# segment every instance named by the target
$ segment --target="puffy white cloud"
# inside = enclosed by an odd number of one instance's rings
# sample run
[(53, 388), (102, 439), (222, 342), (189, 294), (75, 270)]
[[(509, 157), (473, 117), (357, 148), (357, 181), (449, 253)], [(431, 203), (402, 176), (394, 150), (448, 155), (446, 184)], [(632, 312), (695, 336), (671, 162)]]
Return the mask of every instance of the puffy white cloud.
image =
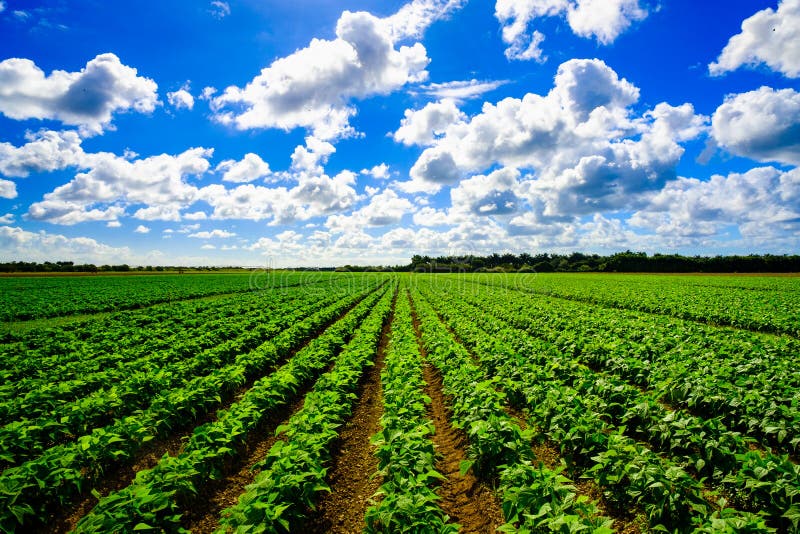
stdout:
[(208, 218), (207, 214), (205, 212), (201, 211), (197, 211), (193, 212), (187, 213), (183, 215), (183, 218), (187, 220), (204, 220)]
[(454, 81), (442, 83), (432, 83), (421, 86), (421, 90), (426, 94), (434, 97), (438, 99), (451, 99), (455, 101), (461, 101), (479, 97), (485, 93), (490, 92), (507, 83), (507, 80), (481, 81), (474, 79), (463, 81)]
[(374, 179), (383, 180), (388, 179), (390, 176), (389, 166), (385, 163), (381, 163), (381, 164), (374, 166), (370, 169), (363, 169), (359, 172), (363, 175), (371, 175)]
[(106, 226), (110, 228), (118, 228), (122, 226), (122, 224), (117, 220), (114, 220), (107, 222)]
[(186, 237), (193, 238), (203, 239), (222, 238), (227, 238), (234, 237), (238, 234), (226, 230), (218, 229), (214, 229), (210, 231), (203, 231), (190, 234)]
[(211, 5), (210, 12), (215, 18), (222, 19), (231, 14), (231, 9), (229, 3), (225, 1), (218, 0), (214, 0), (209, 4)]
[(430, 103), (418, 110), (406, 110), (400, 126), (393, 136), (395, 140), (408, 146), (415, 145), (431, 145), (437, 137), (442, 135), (447, 128), (466, 119), (466, 115), (458, 109), (454, 100), (446, 99), (441, 101)]
[(779, 72), (790, 78), (797, 78), (800, 74), (800, 0), (780, 0), (777, 9), (767, 8), (756, 13), (743, 21), (740, 33), (732, 37), (724, 48), (717, 60), (709, 65), (709, 72), (713, 75), (720, 75), (743, 66), (754, 67), (764, 64), (774, 71)]
[(737, 155), (748, 157), (763, 162), (772, 161), (800, 165), (800, 93), (790, 89), (775, 90), (766, 86), (754, 91), (727, 96), (724, 103), (715, 111), (712, 120), (713, 135), (719, 145)]
[(192, 110), (194, 105), (194, 98), (185, 85), (184, 87), (176, 91), (167, 93), (167, 99), (170, 105), (171, 105), (176, 109), (185, 109)]
[(79, 72), (54, 71), (48, 76), (29, 59), (11, 58), (0, 62), (0, 113), (17, 120), (32, 119), (47, 119), (58, 120), (65, 124), (79, 126), (84, 134), (97, 134), (110, 127), (114, 113), (132, 110), (144, 113), (152, 112), (157, 104), (157, 85), (153, 80), (138, 76), (137, 70), (122, 64), (116, 55), (107, 52), (94, 58)]
[(520, 209), (522, 201), (517, 196), (515, 191), (518, 187), (519, 170), (511, 168), (503, 168), (486, 175), (477, 175), (463, 181), (456, 187), (451, 190), (451, 198), (453, 209), (467, 214), (469, 218), (496, 215), (509, 215)]
[(408, 199), (400, 197), (394, 190), (388, 188), (381, 192), (371, 197), (369, 204), (353, 212), (349, 215), (333, 215), (328, 218), (325, 224), (330, 229), (337, 232), (357, 230), (369, 227), (385, 226), (399, 223), (404, 215), (412, 211), (413, 206)]
[(6, 224), (4, 225), (10, 224), (14, 222), (15, 218), (14, 214), (10, 213), (7, 213), (2, 216), (0, 216), (0, 224)]
[[(72, 224), (93, 220), (112, 220), (124, 214), (126, 205), (145, 204), (136, 214), (147, 220), (161, 219), (177, 221), (180, 208), (190, 204), (200, 196), (198, 189), (187, 182), (186, 177), (205, 173), (209, 167), (208, 159), (213, 155), (213, 149), (193, 148), (177, 155), (160, 155), (132, 161), (108, 153), (86, 154), (79, 166), (89, 170), (77, 174), (74, 179), (44, 195), (43, 200), (30, 205), (28, 214), (30, 218), (62, 224)], [(98, 206), (102, 204), (109, 205), (106, 210)]]
[(143, 225), (138, 225), (134, 231), (136, 233), (146, 234), (150, 232), (150, 228)]
[(643, 20), (647, 15), (647, 11), (640, 6), (637, 0), (497, 0), (495, 7), (495, 16), (502, 25), (502, 40), (509, 45), (505, 52), (508, 59), (545, 61), (541, 46), (545, 37), (542, 33), (531, 28), (535, 20), (542, 17), (565, 16), (570, 27), (574, 34), (587, 38), (595, 38), (600, 44), (609, 44), (630, 27), (633, 22)]
[(83, 263), (91, 263), (100, 264), (126, 262), (132, 262), (132, 251), (126, 247), (112, 247), (87, 237), (76, 237), (72, 238), (57, 234), (48, 233), (43, 231), (34, 233), (18, 227), (0, 226), (0, 256), (5, 258), (26, 261), (51, 261), (55, 258)]
[(0, 174), (12, 177), (25, 177), (34, 172), (48, 172), (78, 165), (83, 161), (85, 155), (81, 146), (81, 139), (77, 132), (71, 131), (58, 132), (44, 130), (26, 135), (27, 143), (19, 147), (15, 147), (9, 143), (0, 143)]
[(436, 192), (444, 185), (454, 185), (464, 176), (497, 166), (533, 171), (515, 187), (495, 191), (495, 201), (480, 205), (489, 213), (520, 208), (521, 198), (542, 218), (568, 217), (634, 206), (643, 193), (660, 189), (666, 181), (675, 178), (675, 168), (685, 150), (679, 144), (705, 133), (707, 117), (697, 116), (689, 103), (676, 107), (663, 103), (636, 118), (630, 108), (638, 101), (639, 90), (599, 60), (590, 60), (570, 60), (559, 67), (553, 89), (546, 95), (527, 94), (522, 99), (506, 98), (495, 104), (485, 103), (480, 113), (467, 120), (459, 117), (448, 126), (441, 126), (444, 132), (421, 155), (411, 170), (412, 181), (397, 185), (405, 191)]
[(217, 247), (215, 245), (211, 244), (205, 244), (200, 247), (202, 251), (203, 250), (215, 250)]
[(348, 103), (353, 99), (388, 93), (410, 83), (422, 81), (427, 77), (426, 67), (429, 61), (425, 49), (420, 43), (397, 48), (388, 23), (365, 12), (352, 13), (345, 10), (337, 23), (335, 40), (313, 39), (307, 48), (301, 49), (286, 57), (276, 60), (243, 88), (232, 86), (211, 101), (216, 120), (242, 130), (257, 128), (277, 128), (288, 130), (298, 127), (305, 127), (311, 130), (316, 138), (326, 140), (355, 134), (348, 121), (356, 110)]
[(764, 241), (783, 235), (797, 236), (800, 231), (800, 170), (794, 169), (785, 173), (769, 166), (753, 169), (745, 173), (733, 173), (727, 176), (716, 175), (706, 182), (691, 178), (681, 178), (668, 184), (664, 189), (653, 196), (648, 205), (633, 215), (630, 222), (634, 226), (650, 229), (658, 235), (685, 238), (697, 238), (714, 236), (727, 226), (735, 225), (741, 235), (763, 245)]
[(233, 160), (225, 160), (218, 164), (215, 170), (218, 172), (223, 172), (223, 181), (239, 183), (245, 183), (254, 181), (269, 176), (271, 172), (269, 165), (262, 160), (260, 156), (254, 153), (246, 153), (242, 160), (237, 161)]
[(15, 183), (9, 180), (0, 179), (0, 198), (4, 198), (11, 199), (16, 198), (18, 194)]

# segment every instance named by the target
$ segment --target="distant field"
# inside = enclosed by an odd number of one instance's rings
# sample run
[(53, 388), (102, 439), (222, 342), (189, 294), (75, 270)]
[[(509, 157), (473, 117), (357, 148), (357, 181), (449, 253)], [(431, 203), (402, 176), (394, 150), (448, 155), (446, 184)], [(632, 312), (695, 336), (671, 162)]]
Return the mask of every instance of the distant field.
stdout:
[(64, 532), (194, 531), (341, 532), (504, 532), (797, 532), (800, 514), (800, 277), (572, 274), (382, 274), (257, 272), (233, 274), (166, 274), (139, 276), (1, 278), (0, 286), (0, 466), (0, 530)]

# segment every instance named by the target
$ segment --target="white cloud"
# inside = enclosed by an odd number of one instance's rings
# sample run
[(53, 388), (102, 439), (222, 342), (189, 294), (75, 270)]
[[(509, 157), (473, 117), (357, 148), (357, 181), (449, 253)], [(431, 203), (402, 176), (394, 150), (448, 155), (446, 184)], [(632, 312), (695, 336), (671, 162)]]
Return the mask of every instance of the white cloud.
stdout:
[(463, 181), (456, 187), (451, 190), (451, 198), (453, 210), (464, 212), (470, 218), (494, 215), (509, 215), (519, 210), (522, 202), (516, 195), (515, 191), (518, 186), (519, 170), (511, 168), (503, 168), (486, 175), (477, 175)]
[(474, 79), (466, 81), (454, 81), (442, 83), (432, 83), (421, 86), (421, 90), (426, 94), (434, 97), (438, 99), (451, 99), (457, 101), (461, 101), (476, 98), (485, 93), (490, 92), (507, 83), (507, 80), (483, 81)]
[(206, 213), (202, 211), (195, 211), (197, 212), (193, 212), (187, 213), (183, 215), (183, 219), (188, 220), (204, 220), (208, 217)]
[(754, 91), (727, 96), (724, 103), (715, 111), (712, 120), (713, 135), (718, 144), (734, 154), (747, 157), (764, 162), (774, 161), (796, 165), (800, 165), (800, 93), (790, 89), (775, 90), (766, 86)]
[(764, 242), (783, 236), (797, 236), (800, 231), (800, 170), (794, 169), (788, 172), (783, 172), (771, 167), (754, 168), (746, 173), (733, 173), (727, 176), (714, 175), (708, 182), (689, 178), (682, 178), (670, 183), (653, 197), (646, 207), (634, 214), (630, 222), (634, 226), (650, 229), (659, 235), (686, 238), (713, 237), (727, 226), (735, 225), (743, 237), (762, 247)]
[(327, 140), (355, 134), (348, 121), (356, 112), (349, 102), (353, 99), (389, 93), (408, 83), (423, 81), (427, 76), (425, 69), (429, 61), (421, 43), (397, 48), (387, 23), (365, 12), (352, 13), (345, 10), (337, 23), (335, 40), (313, 39), (308, 47), (301, 49), (286, 57), (276, 60), (243, 88), (232, 86), (211, 101), (216, 120), (242, 130), (260, 128), (277, 128), (288, 130), (298, 127), (310, 128), (316, 138)]
[(565, 16), (570, 27), (574, 34), (586, 38), (595, 38), (600, 44), (609, 44), (630, 27), (632, 23), (646, 18), (648, 12), (639, 5), (640, 0), (496, 0), (495, 16), (502, 25), (502, 40), (509, 45), (505, 52), (506, 56), (510, 59), (545, 61), (541, 47), (545, 36), (537, 30), (532, 31), (531, 26), (536, 19), (544, 17)]
[(14, 222), (15, 218), (14, 214), (10, 213), (6, 213), (5, 215), (1, 216), (0, 217), (0, 224), (4, 224), (5, 225), (10, 224)]
[(78, 263), (88, 263), (103, 264), (110, 263), (131, 262), (133, 254), (128, 247), (112, 247), (87, 237), (76, 237), (72, 238), (57, 234), (53, 234), (42, 231), (37, 233), (31, 232), (18, 227), (0, 226), (0, 256), (9, 259), (24, 261), (53, 261), (56, 257), (60, 260), (74, 261)]
[(188, 86), (185, 86), (176, 91), (167, 93), (167, 99), (170, 105), (179, 110), (184, 109), (192, 110), (194, 105), (194, 98), (190, 92)]
[(512, 190), (495, 190), (495, 202), (480, 204), (485, 213), (509, 211), (512, 206), (519, 208), (521, 198), (541, 218), (570, 217), (634, 206), (643, 193), (660, 189), (669, 180), (675, 178), (675, 168), (685, 150), (678, 144), (701, 135), (706, 131), (707, 118), (696, 115), (690, 104), (675, 107), (662, 103), (637, 118), (630, 108), (638, 101), (639, 91), (601, 61), (596, 60), (570, 60), (559, 67), (553, 89), (546, 95), (527, 94), (522, 99), (506, 98), (495, 104), (484, 103), (481, 113), (467, 120), (457, 117), (452, 124), (438, 126), (443, 132), (421, 155), (411, 170), (412, 181), (397, 185), (406, 192), (436, 192), (444, 185), (455, 185), (462, 177), (497, 166), (533, 171)]
[(260, 156), (254, 153), (247, 153), (241, 161), (229, 160), (225, 160), (218, 164), (215, 170), (218, 172), (223, 172), (223, 181), (238, 183), (245, 183), (254, 181), (269, 176), (271, 173), (269, 165), (262, 160)]
[(405, 5), (396, 13), (385, 20), (394, 39), (399, 40), (405, 38), (420, 37), (433, 22), (446, 18), (451, 13), (466, 4), (467, 0), (413, 0)]
[(200, 247), (203, 250), (215, 250), (217, 247), (215, 245), (211, 244), (205, 244)]
[(764, 64), (774, 71), (779, 72), (790, 78), (797, 78), (800, 74), (800, 0), (780, 0), (777, 9), (767, 8), (756, 13), (743, 21), (740, 33), (732, 37), (724, 48), (717, 60), (709, 65), (709, 72), (713, 75), (721, 75), (744, 66), (753, 67)]
[(211, 7), (210, 12), (215, 18), (222, 19), (231, 14), (231, 9), (229, 3), (225, 1), (215, 0), (210, 3)]
[(123, 65), (115, 54), (105, 53), (94, 58), (79, 72), (54, 71), (48, 76), (29, 59), (9, 58), (0, 63), (0, 113), (17, 120), (32, 119), (47, 119), (58, 120), (65, 124), (79, 126), (84, 134), (96, 134), (110, 128), (114, 113), (132, 110), (144, 113), (152, 112), (157, 104), (157, 85), (153, 80), (139, 76), (136, 69)]
[(134, 231), (136, 233), (146, 234), (150, 232), (150, 228), (143, 225), (139, 225)]
[(215, 229), (210, 231), (203, 231), (190, 234), (186, 237), (192, 238), (205, 239), (211, 239), (218, 238), (222, 239), (227, 238), (234, 237), (238, 234), (225, 230), (219, 229)]
[(122, 224), (117, 220), (114, 220), (107, 222), (106, 226), (110, 228), (118, 228), (122, 226)]
[(407, 146), (416, 145), (431, 145), (437, 137), (442, 135), (447, 128), (466, 119), (466, 115), (459, 110), (454, 100), (446, 99), (438, 102), (430, 103), (418, 110), (406, 110), (400, 126), (393, 136), (395, 140)]
[[(89, 170), (77, 174), (74, 179), (44, 195), (43, 200), (30, 205), (28, 216), (33, 219), (62, 224), (72, 224), (92, 220), (112, 220), (124, 214), (126, 205), (145, 204), (136, 214), (147, 220), (178, 220), (180, 208), (190, 204), (200, 196), (198, 188), (188, 183), (186, 177), (204, 174), (209, 168), (208, 158), (212, 157), (213, 149), (193, 148), (177, 155), (160, 155), (132, 161), (108, 153), (86, 154), (78, 165)], [(105, 210), (102, 205), (108, 206)]]
[(0, 198), (4, 198), (11, 199), (16, 198), (18, 194), (15, 183), (9, 180), (0, 179)]
[(71, 131), (60, 132), (43, 130), (35, 133), (26, 134), (27, 143), (19, 147), (15, 147), (9, 143), (0, 143), (0, 174), (12, 177), (26, 177), (32, 172), (48, 172), (62, 169), (80, 164), (85, 155), (81, 146), (81, 140), (77, 132)]
[(368, 227), (386, 226), (400, 223), (403, 215), (412, 211), (413, 207), (410, 201), (397, 195), (392, 189), (387, 189), (371, 197), (369, 204), (347, 215), (331, 215), (324, 224), (333, 231), (340, 232), (358, 230)]
[(370, 169), (362, 169), (359, 174), (366, 175), (371, 175), (374, 179), (383, 180), (390, 178), (389, 166), (385, 163), (381, 163), (381, 164), (374, 166)]

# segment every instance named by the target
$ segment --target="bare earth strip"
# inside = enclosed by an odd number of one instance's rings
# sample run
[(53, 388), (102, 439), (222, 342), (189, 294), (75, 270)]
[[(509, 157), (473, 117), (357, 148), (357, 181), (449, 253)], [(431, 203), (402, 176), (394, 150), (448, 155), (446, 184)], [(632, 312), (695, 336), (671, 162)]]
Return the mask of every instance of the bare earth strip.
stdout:
[(380, 431), (380, 418), (383, 413), (383, 395), (380, 375), (384, 365), (385, 352), (388, 345), (390, 326), (394, 316), (394, 302), (389, 317), (384, 325), (375, 361), (364, 376), (352, 417), (342, 429), (328, 474), (328, 482), (332, 491), (322, 497), (316, 511), (311, 513), (305, 532), (309, 534), (345, 534), (364, 531), (365, 526), (364, 517), (371, 498), (383, 483), (380, 477), (374, 475), (378, 468), (378, 461), (374, 454), (374, 448), (370, 442), (370, 437)]

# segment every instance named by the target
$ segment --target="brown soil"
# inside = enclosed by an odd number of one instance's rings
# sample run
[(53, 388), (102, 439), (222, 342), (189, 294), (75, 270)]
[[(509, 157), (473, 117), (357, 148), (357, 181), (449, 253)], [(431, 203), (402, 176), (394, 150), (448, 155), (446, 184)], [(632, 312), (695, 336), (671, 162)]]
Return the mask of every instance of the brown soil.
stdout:
[[(248, 381), (220, 405), (211, 409), (202, 417), (177, 428), (168, 436), (148, 442), (135, 456), (131, 463), (111, 467), (72, 504), (56, 510), (50, 516), (43, 524), (29, 527), (33, 533), (64, 533), (72, 531), (80, 519), (84, 516), (98, 503), (98, 499), (89, 490), (94, 489), (104, 496), (130, 485), (138, 472), (155, 467), (164, 454), (174, 456), (180, 453), (183, 443), (189, 439), (195, 427), (216, 420), (218, 412), (227, 409), (241, 398), (254, 382), (270, 373), (305, 347), (318, 335), (347, 314), (358, 303), (354, 303), (341, 313), (337, 318), (321, 327), (316, 335), (312, 335), (286, 357), (272, 365), (264, 372)], [(246, 455), (251, 446), (248, 439), (242, 450)], [(286, 409), (278, 411), (277, 417), (284, 413)], [(298, 402), (302, 405), (303, 394)], [(272, 418), (264, 425), (268, 427)]]
[(295, 401), (272, 414), (261, 424), (259, 428), (249, 432), (244, 444), (238, 449), (234, 459), (224, 471), (227, 475), (222, 479), (206, 483), (202, 488), (192, 507), (185, 511), (182, 521), (182, 527), (190, 530), (195, 533), (209, 533), (218, 528), (221, 511), (236, 504), (245, 487), (254, 481), (255, 474), (252, 470), (253, 466), (264, 458), (274, 444), (279, 439), (274, 430), (302, 408), (306, 392), (302, 392)]
[[(465, 449), (467, 439), (463, 432), (451, 426), (449, 404), (443, 392), (441, 375), (429, 364), (425, 363), (423, 367), (423, 374), (426, 385), (425, 392), (431, 399), (430, 416), (436, 430), (432, 438), (439, 457), (435, 467), (445, 478), (438, 489), (437, 493), (441, 499), (439, 503), (443, 511), (449, 516), (451, 521), (459, 524), (461, 533), (492, 533), (505, 522), (498, 500), (492, 489), (476, 478), (471, 471), (461, 476), (460, 463), (467, 458)], [(420, 337), (420, 324), (412, 303), (412, 317), (420, 352), (426, 361), (427, 355)]]
[(358, 394), (358, 399), (351, 418), (342, 429), (333, 456), (327, 479), (331, 492), (323, 495), (316, 510), (312, 511), (304, 531), (309, 534), (342, 534), (362, 532), (365, 526), (364, 519), (371, 498), (383, 483), (379, 476), (372, 476), (378, 471), (378, 462), (369, 438), (380, 430), (380, 418), (383, 412), (383, 396), (380, 375), (384, 365), (385, 353), (388, 345), (390, 328), (394, 315), (394, 302), (389, 317), (384, 325), (375, 361), (362, 378)]

